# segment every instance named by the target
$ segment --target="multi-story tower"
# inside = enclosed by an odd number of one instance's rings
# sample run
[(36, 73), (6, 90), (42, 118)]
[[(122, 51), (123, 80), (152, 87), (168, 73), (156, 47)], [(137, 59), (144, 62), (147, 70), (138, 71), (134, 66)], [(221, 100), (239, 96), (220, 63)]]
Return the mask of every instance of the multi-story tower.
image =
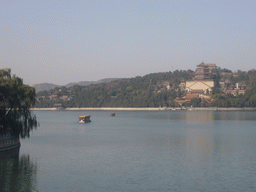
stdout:
[(197, 67), (195, 73), (195, 80), (203, 80), (210, 79), (212, 74), (213, 74), (216, 69), (216, 65), (214, 64), (205, 64), (203, 61), (201, 64), (197, 65)]
[(214, 64), (205, 64), (203, 61), (201, 64), (197, 65), (197, 67), (195, 71), (195, 75), (194, 80), (190, 81), (186, 81), (186, 89), (187, 93), (196, 93), (200, 95), (207, 94), (209, 94), (214, 86), (214, 81), (212, 78), (213, 74), (214, 74), (216, 69), (216, 65)]

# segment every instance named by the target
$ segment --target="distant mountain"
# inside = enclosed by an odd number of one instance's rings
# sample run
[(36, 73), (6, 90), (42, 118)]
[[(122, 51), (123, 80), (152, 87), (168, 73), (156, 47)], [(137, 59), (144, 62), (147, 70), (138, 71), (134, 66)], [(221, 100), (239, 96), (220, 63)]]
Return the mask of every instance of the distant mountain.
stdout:
[(61, 85), (57, 85), (49, 83), (43, 83), (39, 84), (36, 84), (32, 86), (35, 88), (36, 92), (38, 92), (48, 90), (55, 89), (53, 88), (58, 87)]
[(66, 85), (64, 85), (68, 88), (71, 87), (75, 85), (83, 86), (87, 86), (94, 83), (96, 81), (80, 81), (82, 82), (73, 83), (69, 83)]
[(61, 87), (65, 86), (67, 87), (71, 87), (75, 85), (83, 86), (87, 86), (91, 84), (95, 84), (102, 83), (110, 82), (119, 79), (117, 78), (105, 78), (107, 79), (103, 79), (96, 81), (83, 81), (75, 83), (69, 83), (65, 85), (59, 85), (48, 83), (46, 83), (36, 84), (32, 86), (35, 88), (37, 93), (41, 91), (47, 91), (53, 89), (57, 87)]

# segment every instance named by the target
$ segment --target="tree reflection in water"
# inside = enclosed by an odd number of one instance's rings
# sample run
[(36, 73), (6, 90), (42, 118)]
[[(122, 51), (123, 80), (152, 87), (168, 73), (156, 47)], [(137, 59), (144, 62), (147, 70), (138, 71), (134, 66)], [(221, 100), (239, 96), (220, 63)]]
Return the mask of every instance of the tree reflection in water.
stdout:
[(14, 150), (6, 152), (1, 152), (0, 155), (0, 191), (24, 191), (28, 192), (32, 191), (36, 191), (36, 179), (37, 167), (36, 163), (32, 162), (29, 155), (23, 155), (19, 158), (19, 148)]

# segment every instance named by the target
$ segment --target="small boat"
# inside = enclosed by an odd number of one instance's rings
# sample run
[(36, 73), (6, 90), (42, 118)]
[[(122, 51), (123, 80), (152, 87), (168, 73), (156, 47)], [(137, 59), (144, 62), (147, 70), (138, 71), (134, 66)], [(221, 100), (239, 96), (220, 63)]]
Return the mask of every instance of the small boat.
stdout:
[(82, 124), (89, 122), (91, 122), (90, 118), (91, 116), (92, 115), (89, 115), (85, 116), (78, 116), (79, 118), (79, 123)]
[(115, 116), (115, 113), (112, 113), (109, 115), (114, 116)]

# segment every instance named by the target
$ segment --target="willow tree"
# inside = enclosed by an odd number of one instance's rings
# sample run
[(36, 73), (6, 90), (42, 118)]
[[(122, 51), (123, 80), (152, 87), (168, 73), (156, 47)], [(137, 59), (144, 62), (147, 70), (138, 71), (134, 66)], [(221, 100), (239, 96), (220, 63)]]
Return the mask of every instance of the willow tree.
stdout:
[(35, 89), (29, 85), (23, 84), (23, 80), (15, 75), (11, 76), (11, 69), (0, 69), (0, 135), (10, 134), (14, 136), (18, 136), (22, 138), (29, 137), (29, 134), (32, 129), (37, 127), (37, 123), (36, 116), (32, 115), (30, 111), (30, 107), (34, 105), (35, 101)]

